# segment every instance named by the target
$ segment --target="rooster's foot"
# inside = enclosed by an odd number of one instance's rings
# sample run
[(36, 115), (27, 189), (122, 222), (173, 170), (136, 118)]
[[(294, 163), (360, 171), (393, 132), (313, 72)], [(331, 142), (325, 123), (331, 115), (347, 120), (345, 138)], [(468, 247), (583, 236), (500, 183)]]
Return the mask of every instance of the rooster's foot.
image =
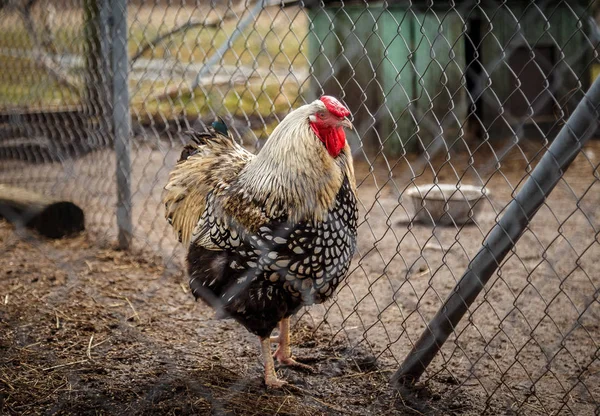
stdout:
[(276, 377), (267, 377), (269, 376), (265, 377), (265, 383), (268, 388), (279, 389), (288, 384), (286, 381), (279, 379), (275, 376)]
[(291, 367), (299, 369), (311, 373), (315, 373), (315, 369), (308, 365), (297, 361), (292, 355), (284, 354), (278, 349), (273, 356), (273, 358), (277, 359), (278, 363), (282, 365)]

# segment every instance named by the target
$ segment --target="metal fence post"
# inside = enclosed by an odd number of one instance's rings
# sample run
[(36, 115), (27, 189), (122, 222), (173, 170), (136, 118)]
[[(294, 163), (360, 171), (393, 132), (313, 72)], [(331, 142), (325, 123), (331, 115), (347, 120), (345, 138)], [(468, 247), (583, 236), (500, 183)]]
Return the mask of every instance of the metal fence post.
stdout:
[(111, 43), (111, 7), (110, 0), (84, 0), (84, 8), (85, 24), (84, 28), (85, 38), (85, 67), (84, 110), (89, 149), (96, 149), (112, 142), (112, 74), (110, 49)]
[(119, 248), (126, 249), (130, 247), (132, 236), (131, 170), (130, 145), (130, 117), (128, 83), (128, 76), (129, 66), (127, 42), (128, 38), (127, 23), (127, 0), (112, 0), (112, 18), (113, 22), (112, 35), (113, 95), (113, 122), (115, 142), (117, 190), (117, 210), (118, 242)]
[(508, 206), (499, 222), (495, 225), (482, 247), (470, 263), (466, 271), (442, 306), (428, 325), (398, 370), (392, 377), (391, 382), (397, 384), (417, 381), (453, 331), (492, 275), (521, 236), (533, 217), (579, 152), (585, 143), (598, 128), (600, 100), (600, 76), (594, 82), (556, 138), (533, 171), (521, 190)]

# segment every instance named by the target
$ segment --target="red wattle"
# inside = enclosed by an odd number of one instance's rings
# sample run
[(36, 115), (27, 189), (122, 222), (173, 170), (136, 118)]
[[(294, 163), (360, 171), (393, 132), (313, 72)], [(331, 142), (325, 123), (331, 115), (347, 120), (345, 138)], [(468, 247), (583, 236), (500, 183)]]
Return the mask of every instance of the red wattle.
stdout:
[(328, 151), (333, 157), (337, 157), (345, 145), (346, 140), (345, 133), (343, 127), (339, 127), (335, 128), (330, 128), (328, 133), (326, 137), (326, 147)]
[(310, 123), (310, 127), (318, 138), (324, 143), (329, 154), (333, 157), (337, 157), (345, 145), (346, 141), (345, 133), (343, 127), (328, 127), (320, 126), (314, 123)]

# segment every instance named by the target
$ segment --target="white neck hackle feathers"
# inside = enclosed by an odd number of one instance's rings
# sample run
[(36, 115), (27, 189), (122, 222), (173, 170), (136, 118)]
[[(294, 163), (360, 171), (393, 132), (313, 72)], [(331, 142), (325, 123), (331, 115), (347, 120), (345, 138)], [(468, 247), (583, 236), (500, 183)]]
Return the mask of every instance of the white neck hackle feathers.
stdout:
[(286, 211), (290, 221), (297, 222), (306, 219), (322, 220), (334, 203), (337, 193), (341, 187), (345, 174), (354, 187), (354, 177), (350, 149), (347, 143), (341, 154), (334, 159), (328, 153), (325, 147), (310, 128), (309, 117), (319, 111), (325, 111), (325, 106), (319, 99), (312, 103), (301, 107), (289, 114), (275, 129), (259, 154), (240, 173), (239, 182), (255, 198), (264, 205), (268, 213), (274, 215), (280, 205)]
[(228, 222), (235, 222), (254, 232), (270, 218), (286, 215), (290, 223), (306, 220), (322, 221), (332, 206), (346, 176), (354, 191), (355, 183), (351, 152), (347, 143), (340, 154), (335, 159), (330, 156), (325, 147), (310, 128), (308, 117), (326, 108), (320, 99), (294, 110), (277, 126), (258, 155), (252, 155), (232, 140), (219, 135), (208, 143), (198, 146), (198, 152), (177, 164), (171, 173), (164, 200), (166, 208), (166, 215), (186, 246), (201, 227), (199, 219), (206, 206), (206, 197), (211, 190), (215, 196), (215, 213)]

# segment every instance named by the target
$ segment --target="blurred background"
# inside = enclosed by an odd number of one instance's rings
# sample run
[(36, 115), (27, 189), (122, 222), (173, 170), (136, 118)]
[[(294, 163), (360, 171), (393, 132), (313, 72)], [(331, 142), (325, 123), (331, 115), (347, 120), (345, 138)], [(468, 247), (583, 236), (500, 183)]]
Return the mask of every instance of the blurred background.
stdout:
[[(217, 117), (223, 117), (237, 141), (256, 153), (288, 112), (325, 94), (335, 95), (350, 108), (355, 129), (348, 136), (353, 151), (360, 204), (359, 245), (348, 280), (333, 302), (309, 309), (298, 320), (313, 331), (322, 331), (353, 349), (361, 348), (389, 372), (397, 368), (466, 269), (489, 232), (599, 74), (599, 4), (594, 1), (448, 1), (187, 0), (0, 0), (0, 182), (74, 202), (85, 211), (85, 225), (93, 244), (129, 249), (139, 258), (158, 255), (161, 264), (182, 282), (183, 252), (165, 219), (161, 192), (185, 142), (187, 129), (204, 130)], [(598, 170), (600, 143), (593, 138), (582, 150), (530, 224), (426, 373), (430, 388), (452, 397), (457, 391), (470, 397), (462, 411), (506, 411), (533, 414), (588, 414), (599, 411), (600, 377), (599, 231), (600, 226)], [(421, 201), (425, 187), (444, 183), (455, 189), (449, 197), (467, 204), (468, 219), (453, 218), (447, 211), (433, 212)], [(460, 189), (465, 184), (484, 191), (475, 200)], [(59, 267), (70, 268), (68, 257)], [(141, 291), (146, 301), (154, 294)]]

